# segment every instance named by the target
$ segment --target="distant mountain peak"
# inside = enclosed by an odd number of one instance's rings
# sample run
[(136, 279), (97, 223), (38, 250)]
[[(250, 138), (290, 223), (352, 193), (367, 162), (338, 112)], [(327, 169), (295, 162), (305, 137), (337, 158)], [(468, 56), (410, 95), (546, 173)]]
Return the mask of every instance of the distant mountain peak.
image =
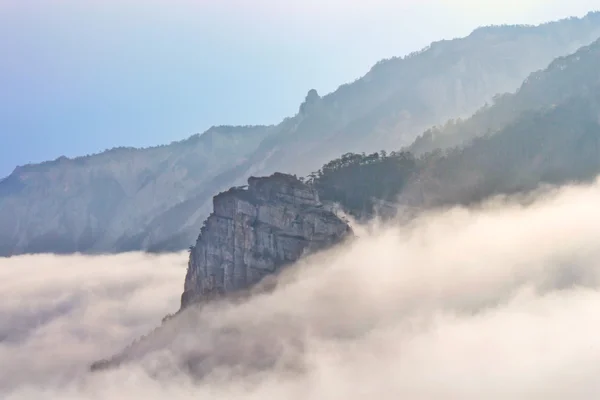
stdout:
[(321, 100), (321, 98), (316, 89), (310, 89), (308, 92), (304, 101), (300, 106), (300, 114), (305, 114), (309, 112), (313, 109), (316, 104)]

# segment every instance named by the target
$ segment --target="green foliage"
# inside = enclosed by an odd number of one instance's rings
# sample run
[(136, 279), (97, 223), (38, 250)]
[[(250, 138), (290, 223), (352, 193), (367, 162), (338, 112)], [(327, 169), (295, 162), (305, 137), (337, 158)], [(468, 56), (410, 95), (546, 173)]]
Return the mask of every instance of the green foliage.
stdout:
[(417, 169), (417, 162), (411, 154), (406, 152), (393, 152), (388, 155), (385, 151), (369, 154), (364, 154), (347, 153), (327, 163), (319, 170), (310, 174), (306, 180), (308, 184), (312, 185), (319, 193), (321, 200), (340, 203), (348, 211), (356, 215), (372, 214), (377, 199), (393, 201)]
[(563, 184), (575, 181), (586, 181), (595, 178), (600, 170), (600, 85), (590, 86), (590, 90), (548, 110), (524, 113), (513, 123), (508, 125), (494, 135), (475, 139), (468, 147), (451, 149), (445, 156), (433, 158), (421, 172), (420, 191), (428, 195), (428, 205), (463, 204), (479, 201), (489, 196), (502, 193), (507, 194), (531, 190), (542, 184)]
[(319, 170), (309, 175), (307, 182), (317, 189), (322, 200), (337, 202), (353, 215), (361, 217), (372, 215), (375, 206), (379, 200), (395, 202), (399, 198), (403, 204), (427, 208), (447, 205), (475, 203), (495, 194), (508, 194), (532, 190), (542, 184), (562, 184), (593, 179), (600, 171), (600, 85), (589, 85), (587, 90), (550, 109), (524, 112), (513, 122), (500, 129), (496, 134), (475, 138), (468, 146), (443, 151), (438, 149), (416, 158), (409, 152), (360, 154), (348, 153), (327, 163)]

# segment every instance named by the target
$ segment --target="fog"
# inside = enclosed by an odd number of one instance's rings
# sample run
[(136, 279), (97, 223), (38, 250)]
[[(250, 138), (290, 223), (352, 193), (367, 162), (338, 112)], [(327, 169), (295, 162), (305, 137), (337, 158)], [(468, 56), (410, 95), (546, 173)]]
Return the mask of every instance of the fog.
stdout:
[[(24, 256), (0, 260), (0, 397), (8, 399), (302, 399), (531, 399), (598, 398), (600, 391), (600, 182), (591, 185), (541, 191), (531, 198), (495, 199), (475, 209), (454, 208), (421, 216), (407, 225), (374, 223), (355, 227), (358, 238), (334, 249), (307, 258), (280, 276), (275, 290), (235, 304), (222, 302), (183, 312), (126, 351), (121, 366), (101, 372), (87, 373), (90, 363), (120, 353), (128, 344), (159, 326), (163, 316), (178, 310), (187, 254), (156, 256), (133, 254), (110, 256)], [(192, 369), (201, 379), (192, 380), (188, 374), (191, 359), (197, 360)]]

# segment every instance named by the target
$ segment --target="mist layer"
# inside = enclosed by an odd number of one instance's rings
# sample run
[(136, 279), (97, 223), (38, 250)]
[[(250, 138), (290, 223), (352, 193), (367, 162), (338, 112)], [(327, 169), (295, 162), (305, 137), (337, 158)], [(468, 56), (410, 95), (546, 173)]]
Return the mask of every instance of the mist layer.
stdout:
[[(381, 399), (507, 399), (597, 398), (600, 392), (597, 376), (600, 369), (600, 245), (600, 183), (542, 191), (526, 199), (494, 199), (476, 209), (452, 208), (421, 216), (409, 224), (354, 226), (359, 238), (330, 251), (307, 258), (282, 275), (275, 290), (241, 303), (220, 303), (183, 312), (137, 346), (131, 347), (122, 366), (105, 372), (88, 374), (89, 363), (122, 351), (130, 342), (158, 327), (163, 316), (177, 309), (185, 272), (186, 254), (153, 257), (137, 254), (114, 256), (27, 256), (0, 260), (0, 365), (5, 366), (0, 377), (0, 395), (10, 399), (163, 399), (213, 398), (242, 399), (361, 399), (372, 396)], [(186, 367), (191, 356), (201, 357), (202, 380), (192, 380)]]

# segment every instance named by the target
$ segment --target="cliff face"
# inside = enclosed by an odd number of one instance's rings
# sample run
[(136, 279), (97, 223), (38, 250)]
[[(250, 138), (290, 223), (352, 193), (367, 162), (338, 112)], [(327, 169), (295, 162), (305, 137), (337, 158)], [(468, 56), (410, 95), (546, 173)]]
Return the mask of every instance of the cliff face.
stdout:
[(350, 227), (320, 202), (316, 192), (293, 176), (277, 173), (268, 177), (248, 179), (248, 188), (233, 188), (214, 197), (213, 201), (214, 211), (207, 219), (195, 246), (191, 250), (182, 300), (182, 308), (200, 300), (245, 289), (260, 281), (264, 277), (297, 260), (303, 255), (338, 243), (351, 233)]
[[(340, 242), (353, 233), (349, 225), (320, 202), (317, 192), (291, 175), (276, 173), (270, 177), (249, 178), (247, 188), (233, 188), (214, 197), (214, 211), (207, 219), (195, 246), (191, 250), (181, 307), (182, 311), (192, 304), (210, 299), (216, 296), (230, 294), (249, 288), (266, 276), (277, 272), (306, 254), (323, 249)], [(259, 326), (260, 335), (250, 327), (200, 328), (202, 313), (188, 312), (184, 318), (178, 313), (165, 317), (161, 326), (133, 343), (123, 351), (108, 359), (96, 362), (91, 367), (92, 371), (107, 369), (132, 360), (141, 359), (146, 355), (169, 347), (179, 357), (180, 367), (199, 377), (208, 372), (210, 368), (234, 362), (246, 368), (255, 369), (257, 365), (270, 365), (281, 358), (281, 346), (270, 346), (278, 340), (270, 331)], [(178, 340), (178, 335), (186, 335), (191, 333), (196, 341), (191, 343), (186, 340)]]

